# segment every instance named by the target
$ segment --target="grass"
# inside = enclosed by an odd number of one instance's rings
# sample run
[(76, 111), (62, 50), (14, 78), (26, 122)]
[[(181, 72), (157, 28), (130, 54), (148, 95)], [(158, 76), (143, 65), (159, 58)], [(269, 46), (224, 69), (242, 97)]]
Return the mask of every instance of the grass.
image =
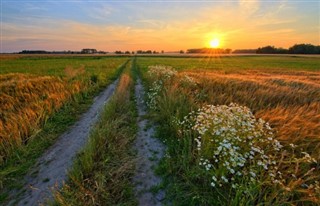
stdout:
[(8, 74), (0, 76), (0, 88), (2, 92), (0, 95), (0, 109), (1, 113), (0, 126), (0, 163), (3, 163), (12, 152), (18, 147), (27, 144), (28, 140), (35, 134), (54, 112), (61, 108), (63, 104), (69, 101), (82, 91), (86, 91), (88, 89), (86, 85), (80, 81), (74, 81), (70, 82), (54, 77), (48, 77), (44, 76), (40, 77), (31, 75), (15, 74)]
[(125, 57), (115, 57), (75, 56), (26, 56), (20, 55), (15, 58), (5, 57), (5, 56), (1, 59), (0, 70), (0, 74), (17, 73), (22, 73), (38, 75), (42, 76), (44, 75), (66, 77), (65, 68), (71, 68), (75, 69), (82, 68), (90, 75), (98, 75), (100, 80), (105, 80), (108, 75), (107, 71), (112, 70), (117, 67), (129, 58)]
[[(2, 157), (0, 177), (1, 194), (0, 199), (2, 202), (6, 199), (8, 190), (21, 187), (21, 181), (23, 177), (36, 160), (48, 147), (54, 143), (57, 137), (61, 134), (78, 119), (81, 113), (85, 112), (91, 104), (94, 97), (108, 84), (117, 78), (122, 71), (127, 59), (120, 58), (114, 62), (119, 63), (117, 66), (113, 62), (105, 63), (103, 68), (96, 70), (99, 79), (94, 83), (92, 80), (92, 75), (84, 71), (85, 67), (74, 69), (69, 67), (62, 69), (66, 77), (47, 76), (46, 70), (42, 70), (43, 77), (29, 74), (6, 74), (0, 75), (2, 80), (4, 80), (10, 77), (11, 81), (1, 81), (3, 85), (10, 85), (11, 90), (5, 87), (7, 93), (15, 102), (11, 112), (2, 108), (5, 104), (1, 104), (1, 117), (13, 120), (16, 118), (21, 119), (21, 114), (25, 114), (26, 119), (18, 124), (18, 121), (11, 121), (6, 123), (16, 124), (18, 128), (24, 127), (28, 127), (28, 131), (20, 141), (21, 145), (16, 145), (10, 149), (8, 153), (4, 153), (4, 150), (1, 151)], [(35, 122), (30, 114), (33, 114), (42, 121)], [(78, 87), (74, 93), (70, 92), (75, 83)], [(66, 94), (67, 98), (49, 98), (50, 96), (61, 97), (61, 95)], [(50, 68), (52, 62), (48, 61), (47, 68)], [(9, 103), (7, 98), (0, 100)], [(20, 59), (10, 59), (10, 61), (17, 61)], [(103, 59), (107, 62), (108, 60), (113, 61), (113, 59)], [(29, 122), (34, 125), (25, 125)], [(24, 97), (26, 96), (31, 98), (28, 100)], [(1, 140), (10, 138), (6, 136)], [(27, 101), (27, 103), (23, 103), (19, 101)], [(29, 59), (31, 62), (37, 60)], [(28, 72), (35, 72), (32, 69)], [(43, 98), (45, 92), (47, 96)], [(5, 94), (1, 92), (0, 96)], [(39, 84), (42, 80), (43, 84)], [(10, 135), (15, 134), (10, 132)], [(122, 63), (122, 66), (118, 66)]]
[[(320, 155), (319, 151), (320, 143), (319, 137), (320, 133), (319, 111), (320, 105), (319, 60), (299, 57), (225, 57), (216, 59), (184, 58), (148, 58), (140, 57), (137, 61), (145, 83), (150, 88), (149, 97), (155, 103), (151, 110), (150, 114), (158, 126), (158, 136), (164, 140), (168, 148), (166, 156), (157, 171), (164, 176), (167, 187), (167, 198), (175, 205), (314, 205), (319, 204), (320, 191), (319, 186), (320, 177), (319, 170)], [(237, 179), (239, 185), (235, 191), (229, 184), (220, 188), (210, 186), (211, 180), (211, 175), (219, 176), (218, 171), (209, 169), (209, 173), (201, 164), (200, 158), (205, 155), (198, 151), (196, 137), (200, 135), (185, 123), (192, 122), (188, 115), (193, 111), (197, 114), (198, 109), (207, 104), (216, 105), (228, 105), (232, 102), (249, 107), (257, 118), (262, 118), (270, 122), (275, 134), (275, 138), (284, 146), (280, 153), (266, 153), (276, 159), (279, 170), (283, 176), (280, 184), (273, 184), (268, 175), (259, 170), (259, 179), (255, 184), (248, 185), (246, 177)], [(148, 67), (156, 64), (174, 66), (180, 72), (175, 75), (166, 70), (163, 75), (147, 75)], [(202, 144), (208, 147), (205, 151), (214, 151), (215, 145), (210, 145), (202, 139)], [(211, 155), (208, 160), (218, 169), (218, 165), (214, 160)], [(161, 69), (157, 68), (156, 72), (161, 73)], [(156, 85), (160, 85), (160, 89), (156, 89)], [(211, 137), (211, 134), (207, 134), (206, 138)], [(233, 174), (226, 177), (231, 179)], [(185, 122), (178, 125), (177, 122)], [(293, 149), (289, 144), (293, 144)]]
[(235, 56), (225, 57), (213, 56), (215, 57), (196, 58), (188, 57), (190, 58), (172, 57), (139, 57), (139, 64), (142, 70), (146, 72), (146, 68), (150, 65), (165, 65), (174, 67), (178, 71), (187, 69), (192, 70), (218, 71), (227, 72), (236, 72), (248, 70), (271, 71), (281, 72), (300, 71), (319, 71), (319, 57), (312, 58), (310, 57), (299, 57), (277, 56), (240, 56), (242, 57)]
[(133, 187), (131, 181), (134, 170), (134, 154), (131, 147), (137, 131), (136, 118), (136, 105), (134, 99), (134, 83), (132, 78), (129, 73), (130, 66), (128, 64), (125, 72), (121, 77), (120, 81), (115, 94), (106, 106), (100, 117), (100, 120), (91, 133), (88, 144), (79, 155), (72, 169), (69, 174), (70, 180), (63, 187), (60, 191), (55, 193), (55, 205), (135, 205), (137, 204), (133, 194)]

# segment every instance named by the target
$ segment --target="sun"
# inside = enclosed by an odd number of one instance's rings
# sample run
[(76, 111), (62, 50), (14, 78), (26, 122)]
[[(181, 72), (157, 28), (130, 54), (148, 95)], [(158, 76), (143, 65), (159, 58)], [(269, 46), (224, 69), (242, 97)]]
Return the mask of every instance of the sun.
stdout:
[(219, 47), (220, 43), (219, 39), (212, 39), (209, 44), (210, 44), (211, 48), (215, 48)]

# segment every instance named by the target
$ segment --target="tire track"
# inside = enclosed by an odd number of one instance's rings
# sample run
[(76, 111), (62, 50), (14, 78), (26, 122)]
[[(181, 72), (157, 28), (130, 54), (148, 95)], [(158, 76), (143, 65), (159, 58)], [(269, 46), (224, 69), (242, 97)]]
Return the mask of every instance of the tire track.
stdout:
[(154, 127), (146, 128), (148, 121), (143, 117), (146, 113), (146, 109), (145, 104), (143, 100), (144, 96), (144, 89), (141, 83), (141, 79), (137, 79), (137, 83), (135, 87), (135, 93), (137, 101), (138, 113), (139, 116), (138, 121), (138, 134), (133, 148), (137, 151), (137, 159), (135, 177), (134, 175), (133, 181), (135, 185), (135, 194), (138, 200), (140, 206), (154, 206), (162, 205), (161, 201), (163, 201), (165, 196), (165, 192), (161, 190), (156, 194), (154, 194), (149, 190), (154, 186), (158, 186), (161, 182), (161, 178), (154, 174), (153, 168), (157, 166), (165, 151), (165, 147), (160, 140), (153, 137), (155, 131)]

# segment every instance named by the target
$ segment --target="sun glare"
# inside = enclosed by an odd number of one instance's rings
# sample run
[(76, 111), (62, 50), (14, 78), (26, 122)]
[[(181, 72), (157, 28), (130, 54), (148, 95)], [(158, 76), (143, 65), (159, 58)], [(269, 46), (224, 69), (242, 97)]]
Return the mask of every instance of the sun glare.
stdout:
[(219, 39), (214, 39), (210, 41), (210, 45), (212, 48), (216, 48), (219, 47), (220, 44)]

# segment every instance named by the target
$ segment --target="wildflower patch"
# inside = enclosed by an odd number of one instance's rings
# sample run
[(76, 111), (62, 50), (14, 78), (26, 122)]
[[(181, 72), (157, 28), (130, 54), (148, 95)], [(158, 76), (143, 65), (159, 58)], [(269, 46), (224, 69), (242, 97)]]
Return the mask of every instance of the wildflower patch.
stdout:
[(177, 73), (172, 67), (158, 65), (154, 66), (149, 66), (148, 76), (152, 79), (152, 85), (150, 89), (148, 90), (147, 94), (148, 102), (147, 100), (147, 105), (150, 109), (154, 109), (154, 111), (157, 107), (157, 99), (165, 84), (167, 84), (172, 78), (176, 76)]
[(211, 186), (215, 187), (230, 184), (233, 188), (237, 188), (241, 182), (254, 183), (260, 178), (259, 174), (268, 172), (273, 182), (278, 181), (279, 175), (276, 169), (275, 155), (270, 155), (277, 153), (283, 147), (278, 141), (274, 139), (274, 134), (268, 123), (260, 119), (258, 121), (253, 115), (249, 108), (233, 104), (228, 106), (224, 105), (221, 106), (207, 105), (201, 108), (196, 112), (189, 115), (190, 120), (183, 122), (182, 127), (185, 122), (193, 122), (194, 126), (190, 127), (196, 134), (194, 141), (199, 155), (198, 164), (204, 168), (211, 176)]

